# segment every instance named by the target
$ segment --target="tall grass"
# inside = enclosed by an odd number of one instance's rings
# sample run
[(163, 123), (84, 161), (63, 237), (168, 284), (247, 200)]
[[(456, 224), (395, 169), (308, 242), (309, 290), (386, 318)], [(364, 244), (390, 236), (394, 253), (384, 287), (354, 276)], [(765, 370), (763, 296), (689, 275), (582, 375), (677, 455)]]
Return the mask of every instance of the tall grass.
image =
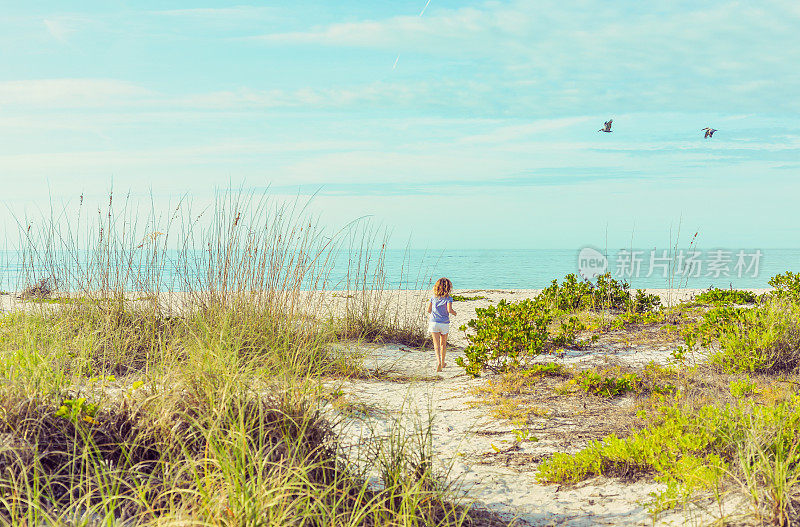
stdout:
[[(404, 286), (410, 286), (412, 290), (424, 288), (429, 290), (432, 280), (422, 281), (419, 275), (411, 283), (409, 269), (410, 261), (404, 258), (399, 274), (398, 287), (388, 291), (386, 285), (386, 246), (389, 234), (367, 226), (363, 229), (347, 232), (346, 242), (341, 249), (355, 258), (348, 258), (342, 298), (342, 315), (336, 326), (338, 336), (379, 342), (386, 340), (412, 346), (424, 346), (428, 340), (424, 328), (421, 303), (414, 308), (413, 303), (401, 298)], [(379, 247), (375, 248), (377, 240)]]
[[(317, 398), (323, 375), (349, 373), (360, 368), (356, 358), (338, 355), (331, 343), (338, 337), (391, 338), (406, 331), (396, 311), (385, 304), (385, 244), (373, 250), (374, 231), (357, 225), (327, 233), (296, 203), (280, 205), (250, 194), (221, 194), (211, 206), (197, 215), (186, 200), (166, 216), (158, 216), (153, 205), (143, 218), (127, 198), (118, 207), (112, 194), (105, 209), (88, 215), (81, 200), (77, 212), (53, 211), (45, 218), (21, 221), (20, 253), (27, 284), (50, 278), (57, 289), (53, 299), (27, 302), (19, 309), (0, 318), (0, 418), (0, 522), (11, 525), (109, 524), (130, 519), (138, 524), (261, 525), (460, 525), (471, 522), (469, 510), (459, 506), (427, 468), (410, 470), (420, 459), (431, 460), (423, 445), (403, 450), (399, 456), (374, 460), (385, 477), (375, 486), (347, 463)], [(345, 286), (345, 311), (328, 311), (331, 288)], [(332, 264), (346, 250), (352, 271), (338, 281)]]

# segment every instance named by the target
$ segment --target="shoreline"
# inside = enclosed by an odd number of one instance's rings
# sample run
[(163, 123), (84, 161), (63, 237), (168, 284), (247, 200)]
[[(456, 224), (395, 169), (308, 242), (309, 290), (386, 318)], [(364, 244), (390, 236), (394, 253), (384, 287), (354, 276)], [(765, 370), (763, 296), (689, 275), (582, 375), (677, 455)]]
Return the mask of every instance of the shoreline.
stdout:
[[(377, 301), (393, 297), (407, 304), (418, 299), (427, 300), (432, 291), (427, 289), (343, 290), (296, 290), (278, 291), (279, 294), (305, 296), (320, 295), (326, 305), (334, 305), (347, 300), (371, 298)], [(454, 289), (451, 295), (482, 297), (478, 299), (456, 300), (458, 304), (491, 303), (504, 299), (510, 301), (518, 301), (535, 297), (545, 289), (469, 288), (471, 289)], [(18, 293), (0, 292), (0, 310), (6, 311), (17, 305), (36, 305), (59, 304), (59, 300), (75, 299), (88, 298), (98, 299), (106, 297), (100, 291), (87, 293), (67, 293), (55, 292), (45, 299), (27, 298), (20, 298)], [(675, 289), (661, 288), (647, 288), (642, 290), (646, 294), (655, 294), (661, 299), (662, 305), (671, 306), (681, 302), (689, 301), (708, 289), (692, 288)], [(204, 297), (208, 292), (165, 291), (156, 294), (162, 301), (166, 300), (167, 305), (174, 305), (190, 297)], [(146, 300), (155, 294), (148, 292), (125, 291), (126, 301), (133, 302)], [(744, 288), (736, 290), (747, 291), (759, 295), (771, 292), (773, 288)], [(259, 294), (246, 292), (241, 294)]]

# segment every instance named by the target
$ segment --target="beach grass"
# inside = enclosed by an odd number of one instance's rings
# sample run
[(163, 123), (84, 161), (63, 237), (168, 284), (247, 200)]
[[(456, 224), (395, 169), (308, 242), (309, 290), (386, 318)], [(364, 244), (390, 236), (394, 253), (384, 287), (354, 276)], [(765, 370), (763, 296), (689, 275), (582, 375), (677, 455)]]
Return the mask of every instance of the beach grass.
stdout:
[[(334, 429), (336, 417), (326, 410), (321, 388), (326, 378), (358, 375), (361, 357), (333, 344), (343, 339), (402, 339), (420, 344), (419, 320), (389, 309), (384, 302), (383, 244), (373, 253), (374, 231), (356, 224), (336, 233), (323, 232), (297, 205), (274, 206), (263, 198), (241, 194), (222, 194), (208, 211), (196, 216), (187, 204), (165, 220), (152, 214), (143, 218), (128, 201), (118, 210), (111, 195), (107, 209), (89, 217), (80, 208), (71, 220), (66, 211), (54, 211), (34, 228), (22, 220), (19, 248), (27, 282), (22, 306), (0, 317), (0, 523), (11, 525), (353, 525), (474, 525), (472, 508), (462, 505), (432, 468), (430, 443), (407, 440), (425, 430), (400, 431), (366, 464), (354, 465), (341, 450)], [(345, 289), (343, 312), (325, 312), (323, 297), (329, 288)], [(344, 250), (351, 265), (343, 283), (331, 283), (332, 262)], [(171, 284), (163, 281), (166, 266), (171, 267)], [(369, 479), (370, 472), (382, 475), (379, 481)]]

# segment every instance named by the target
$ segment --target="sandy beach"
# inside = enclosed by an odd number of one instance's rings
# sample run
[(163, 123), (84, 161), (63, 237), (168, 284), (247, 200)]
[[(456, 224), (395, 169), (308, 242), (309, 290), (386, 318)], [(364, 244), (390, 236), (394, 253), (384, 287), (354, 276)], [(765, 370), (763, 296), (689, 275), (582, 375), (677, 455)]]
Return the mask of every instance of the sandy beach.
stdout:
[[(408, 427), (430, 422), (433, 430), (433, 442), (440, 466), (468, 499), (497, 512), (520, 525), (542, 526), (555, 525), (681, 525), (691, 522), (702, 524), (713, 520), (713, 514), (696, 509), (663, 513), (655, 521), (646, 508), (654, 493), (665, 487), (650, 480), (628, 482), (614, 478), (596, 477), (572, 487), (538, 484), (535, 475), (539, 462), (555, 452), (576, 452), (607, 431), (602, 422), (610, 407), (636, 405), (635, 396), (620, 397), (588, 409), (568, 399), (556, 398), (549, 401), (548, 416), (535, 419), (531, 426), (536, 441), (517, 441), (512, 423), (492, 416), (486, 407), (475, 403), (482, 397), (477, 390), (491, 380), (493, 375), (470, 378), (454, 362), (467, 343), (465, 332), (454, 328), (448, 340), (452, 345), (447, 354), (448, 369), (435, 373), (435, 356), (432, 350), (421, 351), (393, 344), (363, 346), (358, 351), (365, 353), (367, 369), (375, 374), (375, 379), (336, 383), (336, 388), (373, 411), (346, 419), (339, 428), (346, 443), (357, 452), (367, 441), (379, 441), (398, 420)], [(672, 341), (656, 347), (635, 344), (601, 343), (586, 350), (568, 350), (560, 356), (542, 359), (585, 368), (621, 364), (640, 367), (648, 363), (667, 364), (674, 350), (684, 343), (677, 336)], [(453, 293), (482, 299), (456, 302), (454, 306), (458, 314), (451, 326), (456, 328), (475, 316), (475, 310), (501, 300), (516, 301), (536, 296), (541, 290), (466, 290)], [(428, 291), (393, 291), (388, 293), (401, 307), (412, 313), (428, 299)], [(690, 300), (703, 290), (647, 290), (670, 304)], [(768, 290), (754, 290), (758, 295)]]
[[(648, 477), (634, 482), (599, 476), (573, 486), (539, 483), (535, 475), (540, 462), (556, 452), (575, 453), (594, 439), (626, 430), (605, 418), (617, 408), (633, 407), (638, 403), (634, 394), (595, 402), (588, 406), (576, 398), (550, 396), (536, 402), (542, 413), (528, 422), (530, 437), (520, 442), (514, 423), (492, 414), (491, 408), (481, 404), (481, 390), (497, 376), (488, 374), (472, 379), (454, 361), (464, 355), (467, 337), (458, 327), (476, 316), (476, 310), (504, 300), (512, 302), (535, 297), (541, 290), (453, 290), (456, 295), (475, 299), (456, 301), (449, 342), (446, 370), (436, 373), (434, 351), (391, 343), (338, 343), (339, 350), (363, 355), (365, 372), (363, 378), (325, 381), (328, 392), (336, 394), (336, 404), (329, 401), (325, 409), (337, 426), (342, 446), (354, 464), (368, 455), (370, 443), (384, 440), (393, 428), (430, 429), (437, 473), (443, 474), (465, 500), (494, 512), (515, 525), (543, 526), (554, 525), (681, 525), (689, 521), (702, 523), (714, 520), (713, 514), (698, 507), (687, 511), (666, 511), (655, 519), (647, 510), (653, 494), (665, 488)], [(555, 355), (543, 356), (540, 360), (587, 368), (617, 365), (640, 367), (648, 363), (667, 364), (675, 350), (684, 343), (678, 335), (654, 345), (613, 339), (613, 333), (586, 349), (566, 349)], [(424, 325), (427, 318), (424, 308), (431, 292), (416, 290), (393, 290), (370, 294), (370, 302), (396, 316)], [(361, 301), (358, 292), (332, 291), (303, 300), (316, 307), (316, 316), (342, 316), (347, 302)], [(645, 292), (659, 295), (664, 306), (691, 300), (703, 290), (672, 290), (653, 289)], [(46, 308), (58, 309), (59, 303), (39, 304), (6, 295), (0, 297), (1, 310)], [(186, 301), (186, 296), (175, 292), (162, 301), (175, 309)], [(752, 290), (758, 295), (768, 290)]]

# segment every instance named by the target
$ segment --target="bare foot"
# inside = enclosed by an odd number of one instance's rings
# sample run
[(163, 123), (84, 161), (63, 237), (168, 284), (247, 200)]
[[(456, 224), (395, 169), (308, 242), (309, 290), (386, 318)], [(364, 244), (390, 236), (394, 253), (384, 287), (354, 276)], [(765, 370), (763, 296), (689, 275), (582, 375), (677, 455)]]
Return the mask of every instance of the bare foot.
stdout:
[(437, 372), (441, 372), (443, 368), (443, 366), (441, 365), (439, 365), (436, 370)]
[(443, 363), (441, 366), (442, 370), (443, 369), (447, 367), (447, 363)]

